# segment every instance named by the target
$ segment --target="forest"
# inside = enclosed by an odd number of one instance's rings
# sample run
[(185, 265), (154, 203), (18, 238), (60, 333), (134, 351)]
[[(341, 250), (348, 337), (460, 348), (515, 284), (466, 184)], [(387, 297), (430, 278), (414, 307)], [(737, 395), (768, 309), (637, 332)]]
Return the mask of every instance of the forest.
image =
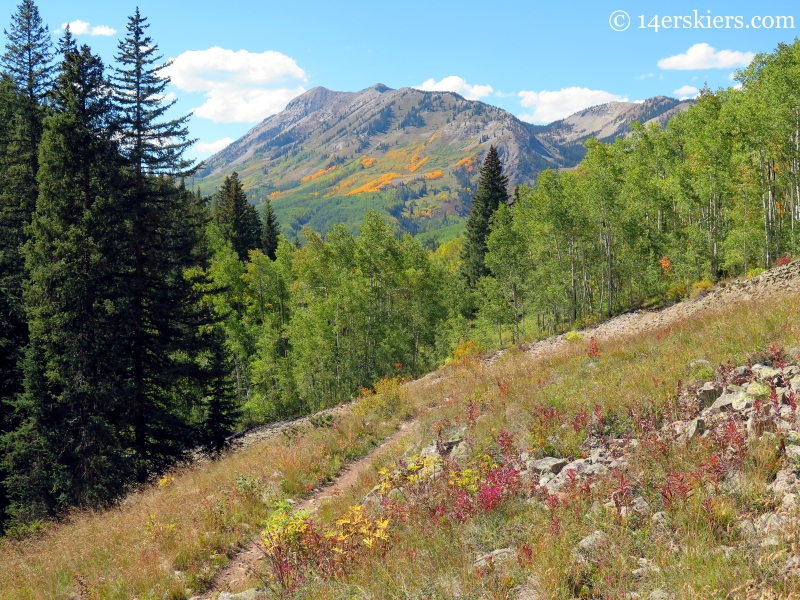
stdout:
[(464, 236), (431, 251), (411, 235), (400, 235), (376, 212), (367, 212), (356, 236), (339, 224), (323, 236), (306, 227), (293, 243), (283, 237), (270, 202), (254, 207), (235, 172), (209, 197), (183, 183), (195, 167), (183, 154), (191, 144), (186, 118), (170, 119), (163, 60), (139, 10), (130, 18), (114, 64), (108, 67), (85, 45), (78, 45), (67, 29), (55, 49), (33, 0), (22, 0), (8, 30), (0, 87), (0, 510), (4, 529), (22, 533), (74, 506), (103, 507), (202, 449), (214, 457), (235, 430), (312, 412), (351, 399), (384, 378), (411, 378), (461, 355), (580, 327), (631, 308), (655, 307), (701, 293), (728, 277), (748, 276), (789, 261), (797, 251), (796, 223), (800, 213), (800, 41), (761, 55), (736, 76), (740, 86), (714, 92), (704, 88), (694, 107), (673, 117), (665, 128), (634, 126), (632, 136), (606, 144), (589, 139), (585, 158), (577, 169), (540, 172), (536, 185), (509, 191), (500, 151), (492, 148), (484, 159)]

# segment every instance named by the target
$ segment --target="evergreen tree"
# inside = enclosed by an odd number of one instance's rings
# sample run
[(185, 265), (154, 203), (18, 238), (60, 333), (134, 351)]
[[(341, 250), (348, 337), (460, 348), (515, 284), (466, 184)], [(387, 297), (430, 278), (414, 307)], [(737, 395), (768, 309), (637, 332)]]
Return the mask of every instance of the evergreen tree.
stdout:
[[(36, 178), (38, 167), (37, 155), (45, 112), (44, 103), (53, 79), (52, 50), (48, 28), (43, 25), (36, 6), (31, 0), (23, 0), (12, 17), (10, 29), (4, 31), (7, 41), (0, 63), (3, 71), (0, 81), (0, 436), (16, 427), (17, 423), (11, 421), (10, 403), (22, 391), (21, 356), (28, 339), (27, 328), (22, 301), (23, 259), (19, 250), (25, 242), (25, 227), (30, 221), (38, 193)], [(0, 483), (0, 516), (6, 505), (6, 495)], [(0, 463), (0, 482), (5, 479), (4, 467)]]
[(248, 202), (245, 192), (236, 172), (226, 176), (222, 186), (215, 196), (214, 207), (214, 217), (222, 235), (231, 243), (241, 261), (248, 261), (248, 251), (258, 248), (261, 242), (261, 235), (262, 231), (260, 219), (254, 206)]
[(276, 252), (278, 247), (280, 231), (280, 226), (270, 201), (267, 198), (265, 204), (263, 211), (262, 218), (261, 249), (271, 260), (276, 260)]
[(19, 90), (32, 106), (41, 106), (52, 86), (55, 75), (55, 65), (50, 33), (47, 26), (43, 24), (37, 7), (32, 0), (23, 0), (12, 17), (10, 31), (3, 29), (7, 39), (6, 50), (2, 58), (3, 69), (12, 79)]
[(231, 375), (232, 371), (230, 357), (225, 348), (224, 339), (224, 330), (220, 327), (214, 327), (211, 335), (213, 339), (209, 345), (211, 349), (208, 364), (207, 374), (209, 383), (204, 401), (205, 412), (200, 429), (200, 443), (209, 451), (216, 454), (225, 448), (228, 436), (237, 423), (241, 412), (238, 405)]
[(186, 277), (187, 269), (204, 265), (207, 259), (203, 236), (206, 214), (198, 206), (194, 195), (176, 183), (176, 178), (190, 171), (191, 162), (183, 159), (183, 153), (193, 141), (187, 139), (186, 117), (166, 121), (163, 116), (173, 103), (164, 102), (164, 91), (170, 80), (162, 75), (163, 65), (157, 46), (145, 32), (148, 26), (137, 10), (127, 23), (127, 35), (119, 42), (118, 65), (112, 78), (115, 99), (120, 111), (120, 131), (118, 136), (133, 179), (127, 195), (126, 213), (130, 234), (121, 249), (129, 256), (131, 277), (125, 281), (126, 309), (119, 319), (125, 323), (130, 336), (128, 357), (130, 361), (126, 409), (121, 418), (123, 426), (129, 428), (138, 481), (145, 481), (149, 473), (162, 468), (184, 455), (190, 444), (193, 426), (189, 416), (199, 395), (190, 393), (207, 381), (207, 374), (198, 361), (208, 349), (209, 337), (198, 336), (198, 327), (209, 323), (209, 312), (200, 306), (202, 276)]
[(54, 114), (46, 119), (40, 150), (39, 197), (25, 248), (27, 276), (25, 302), (31, 336), (25, 358), (25, 393), (15, 408), (24, 421), (9, 437), (8, 456), (11, 468), (8, 487), (13, 500), (10, 513), (18, 520), (31, 520), (75, 504), (96, 506), (121, 492), (128, 468), (115, 422), (124, 397), (124, 368), (118, 361), (125, 353), (125, 336), (120, 334), (117, 312), (120, 305), (118, 277), (125, 270), (117, 247), (124, 229), (120, 208), (118, 184), (124, 177), (114, 141), (113, 110), (101, 60), (91, 54), (89, 47), (67, 46), (61, 73), (52, 96)]
[(471, 211), (466, 224), (465, 241), (462, 252), (462, 272), (471, 287), (475, 286), (480, 278), (488, 274), (488, 270), (484, 263), (487, 247), (486, 239), (490, 230), (490, 221), (492, 216), (501, 204), (507, 203), (508, 199), (507, 187), (508, 179), (502, 172), (502, 164), (494, 146), (490, 146), (489, 152), (481, 168), (478, 190), (473, 198)]

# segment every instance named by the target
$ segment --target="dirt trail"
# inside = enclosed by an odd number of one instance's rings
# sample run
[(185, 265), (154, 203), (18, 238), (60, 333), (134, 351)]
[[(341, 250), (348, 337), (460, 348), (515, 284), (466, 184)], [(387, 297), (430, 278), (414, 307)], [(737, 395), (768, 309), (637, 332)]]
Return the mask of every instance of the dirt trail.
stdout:
[[(702, 312), (718, 309), (726, 305), (800, 293), (800, 261), (794, 261), (788, 265), (774, 269), (754, 278), (721, 284), (703, 296), (659, 310), (650, 311), (638, 310), (618, 316), (586, 329), (583, 334), (601, 340), (607, 340), (635, 335), (647, 331), (662, 329)], [(323, 499), (337, 496), (354, 486), (359, 478), (372, 463), (413, 430), (417, 421), (410, 421), (403, 424), (368, 455), (348, 465), (332, 483), (319, 489), (296, 505), (296, 509), (315, 511)], [(191, 600), (213, 600), (219, 591), (235, 589), (236, 584), (249, 578), (250, 569), (263, 557), (256, 541), (252, 541), (247, 547), (232, 558), (228, 565), (218, 572), (208, 590)], [(279, 435), (288, 427), (312, 427), (309, 418), (304, 418), (263, 426), (239, 435), (234, 444), (242, 449)], [(529, 358), (536, 358), (559, 351), (568, 343), (564, 334), (526, 345)], [(418, 385), (430, 385), (445, 377), (441, 372), (433, 372), (411, 383)], [(322, 411), (339, 415), (350, 410), (353, 404), (349, 404)], [(501, 350), (487, 358), (487, 363), (492, 364), (505, 352)]]
[[(317, 490), (308, 497), (295, 505), (295, 510), (308, 510), (314, 513), (321, 502), (328, 498), (339, 496), (357, 483), (359, 478), (372, 464), (377, 459), (387, 452), (399, 441), (413, 430), (414, 421), (400, 424), (397, 430), (366, 456), (347, 465), (335, 480)], [(263, 557), (258, 541), (254, 540), (249, 543), (246, 548), (234, 556), (228, 564), (218, 572), (208, 590), (203, 594), (193, 597), (192, 600), (213, 600), (217, 592), (235, 588), (236, 583), (250, 579), (253, 568)]]

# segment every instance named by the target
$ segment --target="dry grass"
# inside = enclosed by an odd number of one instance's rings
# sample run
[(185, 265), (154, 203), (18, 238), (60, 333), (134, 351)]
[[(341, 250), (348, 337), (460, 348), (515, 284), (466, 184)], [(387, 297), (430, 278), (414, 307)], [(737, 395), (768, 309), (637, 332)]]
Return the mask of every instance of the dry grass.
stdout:
[[(333, 476), (346, 461), (365, 454), (396, 427), (398, 416), (417, 416), (417, 431), (405, 438), (396, 453), (412, 452), (431, 442), (440, 428), (447, 436), (465, 428), (474, 453), (496, 452), (495, 438), (502, 428), (513, 434), (519, 447), (534, 454), (579, 457), (585, 430), (542, 421), (541, 408), (556, 407), (568, 422), (599, 407), (608, 436), (641, 435), (641, 421), (671, 419), (676, 415), (675, 392), (678, 381), (689, 382), (706, 374), (688, 365), (696, 359), (741, 364), (748, 356), (772, 343), (791, 348), (800, 341), (799, 298), (745, 304), (690, 319), (657, 336), (655, 332), (599, 345), (600, 356), (588, 358), (586, 340), (571, 343), (556, 355), (536, 360), (514, 349), (492, 365), (468, 359), (405, 386), (401, 395), (388, 403), (375, 398), (332, 428), (314, 429), (279, 438), (175, 474), (174, 483), (137, 492), (117, 508), (97, 513), (78, 513), (28, 541), (1, 541), (0, 599), (67, 599), (81, 576), (94, 598), (186, 598), (189, 590), (200, 590), (231, 553), (253, 537), (278, 498), (302, 495)], [(756, 492), (715, 508), (723, 525), (720, 532), (705, 527), (695, 502), (675, 513), (669, 535), (646, 525), (634, 528), (593, 505), (610, 494), (602, 486), (559, 512), (560, 531), (551, 532), (553, 515), (540, 504), (514, 499), (495, 511), (460, 523), (410, 519), (392, 524), (393, 544), (385, 558), (357, 565), (347, 577), (324, 581), (312, 577), (297, 591), (297, 598), (506, 597), (532, 573), (541, 579), (545, 596), (564, 599), (589, 594), (612, 599), (627, 591), (663, 587), (684, 598), (719, 598), (739, 586), (743, 599), (749, 580), (772, 586), (776, 597), (789, 597), (795, 588), (775, 577), (775, 561), (761, 564), (740, 552), (727, 557), (718, 548), (737, 542), (725, 516), (756, 508), (770, 449), (750, 448), (746, 472)], [(701, 446), (686, 454), (672, 449), (658, 456), (643, 450), (631, 462), (643, 494), (659, 505), (652, 483), (677, 470), (689, 470), (707, 458), (708, 448)], [(570, 553), (578, 538), (600, 528), (614, 540), (615, 553), (590, 573), (575, 572)], [(362, 499), (377, 482), (377, 469), (394, 462), (384, 458), (362, 476), (354, 490), (324, 503), (317, 518), (328, 522)], [(513, 563), (506, 569), (480, 573), (471, 566), (476, 555), (498, 547), (530, 548), (534, 561)], [(650, 557), (662, 570), (660, 576), (640, 582), (630, 579), (636, 557)], [(471, 425), (466, 409), (468, 402), (480, 408), (480, 417)]]
[[(393, 544), (385, 558), (358, 565), (349, 576), (336, 580), (309, 580), (295, 595), (299, 598), (456, 598), (511, 598), (532, 573), (539, 579), (543, 598), (618, 598), (634, 590), (646, 597), (655, 588), (667, 589), (678, 598), (797, 598), (800, 586), (779, 573), (787, 551), (756, 557), (741, 542), (733, 523), (736, 516), (772, 509), (764, 494), (775, 465), (775, 447), (759, 442), (749, 446), (743, 463), (744, 493), (715, 496), (698, 493), (687, 502), (668, 511), (671, 526), (662, 530), (648, 520), (637, 524), (618, 517), (615, 510), (602, 507), (615, 487), (613, 477), (587, 493), (577, 493), (554, 513), (538, 501), (512, 500), (496, 511), (460, 523), (426, 518), (392, 522)], [(474, 453), (497, 452), (495, 440), (501, 428), (514, 433), (519, 448), (534, 453), (578, 458), (585, 430), (578, 432), (561, 424), (600, 407), (607, 435), (644, 437), (640, 422), (650, 420), (659, 426), (678, 417), (675, 391), (678, 384), (706, 378), (709, 370), (689, 364), (698, 359), (743, 364), (749, 355), (773, 343), (790, 349), (800, 340), (799, 298), (740, 305), (723, 312), (696, 317), (667, 330), (600, 344), (600, 355), (589, 359), (586, 341), (570, 345), (557, 356), (533, 361), (523, 353), (511, 352), (490, 367), (480, 363), (450, 367), (438, 383), (414, 388), (415, 405), (426, 406), (448, 398), (442, 409), (422, 414), (418, 433), (404, 439), (407, 455), (432, 442), (441, 427), (446, 436), (465, 428)], [(675, 446), (660, 450), (644, 446), (631, 458), (630, 478), (656, 511), (664, 508), (657, 488), (670, 473), (695, 471), (711, 455), (710, 441), (685, 449)], [(591, 569), (576, 568), (572, 553), (576, 542), (596, 529), (608, 534), (613, 550)], [(360, 503), (377, 481), (377, 469), (395, 463), (382, 460), (347, 496), (333, 499), (319, 509), (318, 519), (331, 522), (351, 504)], [(532, 562), (514, 561), (505, 567), (482, 572), (471, 566), (476, 556), (503, 547), (531, 550)], [(659, 573), (639, 580), (631, 575), (641, 557), (661, 568)], [(564, 418), (551, 426), (543, 425), (537, 409), (556, 406)], [(475, 425), (467, 426), (465, 404), (472, 399), (483, 407)], [(560, 520), (560, 530), (552, 532), (554, 516)]]
[(215, 462), (206, 462), (173, 474), (174, 482), (161, 487), (155, 485), (132, 495), (119, 506), (103, 512), (74, 512), (63, 523), (53, 524), (44, 533), (18, 543), (7, 539), (0, 541), (0, 598), (11, 600), (70, 598), (78, 578), (82, 578), (93, 598), (187, 598), (187, 590), (200, 590), (234, 550), (253, 536), (278, 499), (302, 495), (333, 477), (345, 462), (365, 454), (394, 428), (397, 422), (370, 422), (368, 414), (365, 418), (350, 416), (328, 428), (299, 432), (296, 438), (284, 435), (240, 452), (232, 453)]

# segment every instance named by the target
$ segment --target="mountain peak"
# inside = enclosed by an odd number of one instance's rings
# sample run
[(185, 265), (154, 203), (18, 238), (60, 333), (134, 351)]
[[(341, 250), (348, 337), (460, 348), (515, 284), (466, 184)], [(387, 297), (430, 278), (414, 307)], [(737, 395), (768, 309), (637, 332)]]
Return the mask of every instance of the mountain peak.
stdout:
[(504, 110), (445, 91), (422, 91), (412, 88), (392, 89), (380, 82), (356, 92), (340, 92), (321, 87), (311, 89), (289, 102), (285, 110), (262, 121), (243, 137), (206, 161), (196, 181), (209, 191), (218, 188), (225, 176), (236, 170), (250, 197), (256, 204), (270, 200), (287, 234), (299, 232), (305, 224), (324, 234), (337, 222), (356, 228), (368, 207), (376, 208), (401, 229), (412, 233), (433, 232), (443, 228), (455, 236), (469, 211), (471, 198), (476, 188), (480, 164), (492, 144), (497, 148), (510, 184), (531, 183), (542, 169), (575, 166), (586, 152), (581, 141), (590, 135), (608, 140), (629, 133), (631, 121), (663, 120), (685, 103), (669, 98), (654, 98), (642, 103), (616, 102), (589, 108), (548, 126), (530, 126)]
[(285, 112), (300, 112), (309, 113), (318, 110), (326, 105), (345, 92), (337, 92), (321, 86), (317, 86), (307, 91), (290, 101), (286, 106)]

